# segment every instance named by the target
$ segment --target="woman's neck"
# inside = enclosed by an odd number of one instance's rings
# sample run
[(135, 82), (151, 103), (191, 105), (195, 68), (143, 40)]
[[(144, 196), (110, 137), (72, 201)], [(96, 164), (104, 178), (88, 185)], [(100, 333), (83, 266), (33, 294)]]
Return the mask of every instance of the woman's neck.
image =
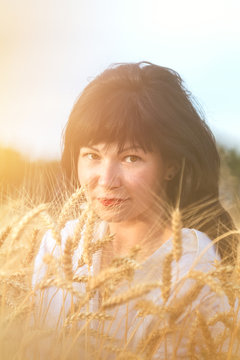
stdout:
[(109, 225), (110, 234), (115, 234), (114, 238), (111, 244), (104, 249), (103, 254), (103, 260), (107, 265), (115, 257), (122, 257), (128, 255), (133, 248), (137, 246), (140, 248), (138, 253), (137, 260), (141, 262), (148, 257), (155, 251), (165, 242), (168, 240), (171, 235), (171, 229), (167, 221), (163, 221), (159, 216), (157, 219), (137, 219), (133, 221), (129, 222), (111, 223)]

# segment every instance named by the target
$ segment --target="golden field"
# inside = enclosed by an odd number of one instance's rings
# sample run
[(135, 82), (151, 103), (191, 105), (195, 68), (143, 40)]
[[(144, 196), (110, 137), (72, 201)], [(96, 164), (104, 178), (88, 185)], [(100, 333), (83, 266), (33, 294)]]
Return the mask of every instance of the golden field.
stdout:
[[(70, 195), (61, 187), (50, 190), (56, 195), (47, 200), (38, 185), (30, 194), (28, 186), (13, 195), (4, 196), (0, 210), (0, 261), (1, 267), (0, 304), (0, 359), (7, 359), (148, 359), (240, 359), (240, 246), (236, 264), (226, 264), (216, 261), (212, 270), (208, 273), (190, 269), (182, 281), (191, 281), (191, 287), (178, 295), (178, 285), (174, 283), (172, 269), (181, 259), (182, 249), (181, 226), (181, 215), (177, 208), (172, 210), (173, 249), (165, 257), (162, 263), (160, 281), (133, 281), (135, 273), (139, 267), (137, 255), (141, 249), (136, 248), (126, 257), (113, 259), (109, 267), (94, 275), (89, 272), (81, 276), (73, 271), (72, 257), (77, 247), (84, 226), (87, 234), (82, 255), (78, 262), (78, 267), (85, 266), (89, 270), (92, 264), (94, 255), (113, 239), (107, 235), (93, 243), (92, 240), (95, 224), (98, 220), (91, 207), (83, 208), (79, 205), (85, 201), (81, 189)], [(53, 252), (44, 257), (46, 273), (34, 289), (32, 283), (34, 260), (45, 232), (49, 230), (58, 247), (61, 241), (61, 230), (66, 222), (73, 219), (78, 219), (73, 235), (68, 238), (62, 252), (57, 258)], [(71, 299), (71, 305), (65, 314), (64, 305), (58, 323), (50, 324), (43, 320), (43, 299), (49, 289), (55, 289)], [(222, 194), (227, 195), (223, 202), (233, 215), (237, 227), (236, 233), (240, 232), (239, 204), (236, 194), (236, 181), (227, 168), (223, 166), (221, 188)], [(213, 312), (209, 318), (195, 302), (204, 287), (214, 300), (224, 299), (228, 307)], [(97, 309), (92, 309), (91, 302), (97, 293), (101, 294), (101, 303)], [(162, 295), (159, 301), (147, 296), (156, 290)], [(145, 332), (140, 331), (146, 323), (150, 324)], [(136, 318), (132, 323), (131, 312), (133, 311)], [(123, 310), (124, 317), (115, 315)], [(125, 289), (119, 293), (118, 288)], [(181, 358), (181, 348), (184, 352)], [(214, 239), (215, 243), (221, 239)], [(54, 183), (51, 177), (50, 184)]]

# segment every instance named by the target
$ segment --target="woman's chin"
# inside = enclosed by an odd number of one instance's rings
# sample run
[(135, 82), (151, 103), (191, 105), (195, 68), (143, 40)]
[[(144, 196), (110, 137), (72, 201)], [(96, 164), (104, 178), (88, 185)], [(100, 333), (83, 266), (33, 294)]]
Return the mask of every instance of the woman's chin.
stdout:
[(95, 210), (100, 219), (109, 222), (120, 222), (127, 221), (131, 219), (131, 214), (125, 209), (124, 209), (120, 207), (111, 207), (105, 208), (102, 206), (97, 206), (96, 205)]
[(100, 219), (109, 222), (120, 222), (127, 221), (129, 217), (122, 213), (116, 212), (114, 213), (113, 211), (112, 213), (108, 212), (100, 211), (96, 211)]

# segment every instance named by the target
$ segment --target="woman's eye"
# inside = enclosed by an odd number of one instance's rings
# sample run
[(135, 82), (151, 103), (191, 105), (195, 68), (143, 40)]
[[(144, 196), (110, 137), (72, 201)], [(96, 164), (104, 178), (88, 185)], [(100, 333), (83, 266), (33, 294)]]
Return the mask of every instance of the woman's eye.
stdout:
[(125, 161), (129, 163), (134, 163), (142, 159), (138, 156), (134, 155), (130, 155), (125, 157)]
[(100, 157), (96, 154), (92, 153), (87, 153), (83, 156), (87, 157), (87, 159), (92, 160), (98, 160), (99, 158)]

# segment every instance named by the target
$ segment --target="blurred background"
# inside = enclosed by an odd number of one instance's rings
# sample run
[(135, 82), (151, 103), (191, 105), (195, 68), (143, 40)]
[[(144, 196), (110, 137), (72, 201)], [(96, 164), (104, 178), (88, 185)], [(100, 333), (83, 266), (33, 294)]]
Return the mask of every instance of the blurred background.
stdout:
[(50, 200), (59, 183), (60, 173), (59, 162), (61, 151), (61, 135), (75, 100), (90, 80), (112, 63), (117, 62), (134, 62), (144, 60), (172, 68), (180, 73), (186, 84), (203, 108), (207, 121), (217, 140), (222, 160), (222, 195), (226, 194), (229, 201), (239, 197), (240, 183), (240, 110), (239, 106), (240, 60), (240, 4), (239, 0), (204, 0), (200, 1), (184, 0), (53, 0), (1, 0), (0, 5), (0, 170), (1, 200), (18, 193), (23, 185), (30, 196), (38, 187), (43, 189), (43, 200)]

